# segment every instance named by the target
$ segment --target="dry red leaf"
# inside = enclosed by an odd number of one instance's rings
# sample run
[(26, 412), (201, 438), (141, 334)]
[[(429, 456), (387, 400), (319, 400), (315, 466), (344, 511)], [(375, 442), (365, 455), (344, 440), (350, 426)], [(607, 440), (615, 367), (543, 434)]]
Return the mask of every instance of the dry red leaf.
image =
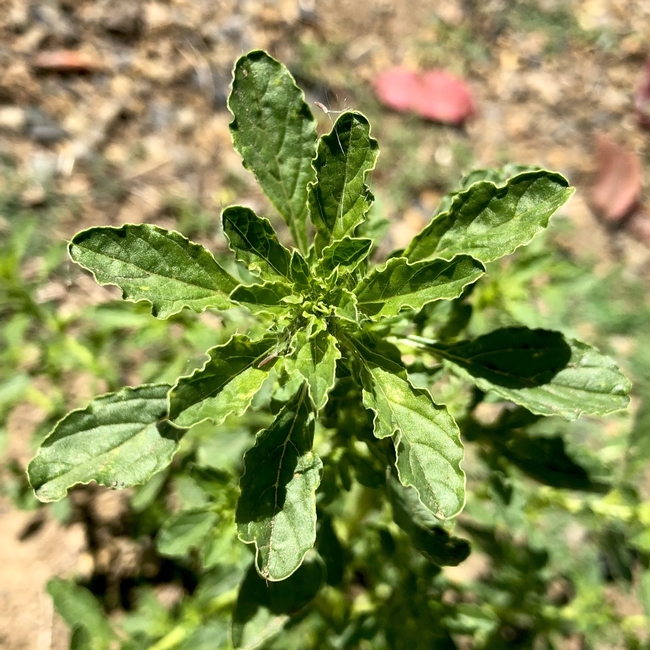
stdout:
[(643, 128), (650, 128), (650, 60), (648, 60), (644, 67), (639, 84), (637, 88), (635, 99), (635, 106), (639, 123)]
[(44, 71), (63, 72), (91, 72), (100, 69), (102, 66), (96, 58), (86, 52), (71, 50), (53, 50), (49, 51), (43, 51), (37, 54), (32, 61), (33, 68)]
[(374, 82), (375, 91), (380, 101), (390, 108), (402, 112), (411, 111), (426, 119), (457, 125), (464, 123), (468, 118), (476, 113), (475, 103), (471, 91), (465, 82), (442, 70), (436, 69), (418, 73), (399, 66), (388, 70), (377, 77)]
[(597, 172), (595, 182), (591, 189), (590, 198), (592, 207), (598, 216), (608, 222), (615, 224), (620, 223), (630, 216), (638, 205), (642, 190), (642, 162), (636, 154), (613, 141), (609, 136), (602, 134), (597, 134), (595, 139)]

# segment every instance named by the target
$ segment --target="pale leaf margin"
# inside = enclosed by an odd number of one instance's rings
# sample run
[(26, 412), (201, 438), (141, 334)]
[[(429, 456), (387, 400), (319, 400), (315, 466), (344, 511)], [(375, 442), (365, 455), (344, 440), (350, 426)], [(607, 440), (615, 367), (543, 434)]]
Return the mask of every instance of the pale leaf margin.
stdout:
[[(199, 313), (211, 308), (226, 310), (233, 306), (228, 295), (238, 287), (241, 283), (229, 274), (216, 260), (211, 252), (201, 245), (194, 242), (175, 230), (169, 230), (150, 224), (126, 224), (118, 227), (108, 226), (92, 227), (78, 232), (68, 243), (68, 253), (71, 260), (92, 274), (95, 281), (101, 286), (114, 285), (121, 290), (123, 300), (134, 303), (145, 302), (151, 304), (151, 312), (156, 318), (165, 319), (187, 308)], [(185, 253), (189, 251), (197, 255), (203, 255), (209, 263), (214, 265), (215, 278), (218, 274), (228, 286), (220, 290), (212, 289), (212, 295), (194, 299), (163, 299), (160, 306), (149, 296), (142, 292), (131, 293), (119, 284), (119, 277), (110, 275), (100, 267), (92, 267), (80, 260), (76, 250), (112, 259), (108, 255), (84, 248), (79, 244), (94, 233), (112, 233), (121, 237), (137, 230), (166, 237), (175, 243), (186, 247)], [(154, 273), (141, 266), (142, 271), (148, 275), (158, 275), (173, 281), (180, 281), (173, 277)], [(123, 264), (137, 266), (133, 261), (117, 260)], [(167, 307), (163, 305), (168, 302), (173, 304)], [(136, 278), (127, 278), (132, 283)], [(192, 306), (193, 301), (200, 304)], [(203, 287), (208, 292), (211, 288)]]
[[(74, 485), (94, 483), (113, 489), (121, 489), (146, 483), (153, 475), (167, 467), (178, 449), (185, 429), (173, 426), (167, 419), (167, 394), (172, 386), (167, 384), (147, 384), (136, 387), (126, 387), (117, 392), (109, 393), (95, 398), (86, 407), (71, 411), (58, 422), (42, 443), (27, 469), (28, 478), (36, 497), (43, 502), (59, 501)], [(84, 459), (80, 456), (76, 463), (71, 457), (72, 449), (79, 455), (79, 446), (77, 441), (70, 442), (69, 437), (98, 432), (103, 428), (121, 425), (134, 427), (132, 434), (93, 455), (89, 452)], [(116, 414), (132, 418), (139, 414), (143, 421), (121, 421), (101, 423), (103, 407), (115, 406)], [(135, 456), (132, 450), (125, 454), (123, 447), (132, 443), (137, 436), (145, 438), (146, 453)], [(157, 401), (159, 405), (153, 405), (149, 417), (143, 417), (145, 409), (126, 408), (126, 403), (144, 400)], [(89, 468), (84, 472), (83, 464), (96, 462), (104, 455), (103, 460), (96, 469)], [(52, 449), (63, 440), (63, 449)], [(124, 404), (125, 408), (120, 412), (119, 404)], [(126, 455), (124, 459), (119, 458), (120, 452)], [(70, 479), (61, 479), (67, 475), (73, 475)]]

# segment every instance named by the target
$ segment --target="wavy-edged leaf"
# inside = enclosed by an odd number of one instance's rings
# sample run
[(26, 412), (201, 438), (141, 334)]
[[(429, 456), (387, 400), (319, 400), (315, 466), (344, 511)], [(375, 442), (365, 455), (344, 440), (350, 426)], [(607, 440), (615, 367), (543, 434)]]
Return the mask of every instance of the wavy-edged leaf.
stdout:
[(230, 295), (231, 300), (244, 306), (255, 314), (283, 315), (290, 309), (289, 302), (283, 300), (284, 298), (293, 297), (293, 290), (291, 286), (283, 282), (275, 282), (269, 281), (261, 284), (249, 285), (240, 285)]
[(69, 245), (69, 254), (74, 261), (93, 273), (99, 285), (114, 284), (122, 290), (124, 299), (135, 302), (146, 301), (152, 303), (152, 313), (159, 318), (166, 318), (187, 307), (199, 313), (208, 308), (227, 309), (233, 305), (227, 297), (239, 283), (219, 265), (209, 251), (178, 233), (147, 224), (127, 224), (120, 227), (97, 227), (82, 231), (75, 235)]
[(522, 172), (503, 185), (498, 186), (487, 180), (476, 182), (453, 197), (448, 211), (438, 214), (410, 243), (404, 254), (412, 262), (432, 257), (450, 260), (458, 254), (466, 254), (486, 263), (513, 252), (517, 248), (528, 243), (547, 226), (550, 218), (570, 197), (574, 191), (562, 175), (544, 170)]
[(268, 220), (260, 217), (252, 209), (241, 206), (232, 206), (225, 209), (222, 214), (223, 230), (237, 259), (245, 263), (249, 270), (258, 271), (266, 278), (290, 280), (291, 252), (280, 243), (273, 228)]
[(299, 569), (287, 579), (280, 582), (267, 582), (258, 575), (253, 564), (249, 569), (241, 585), (233, 614), (232, 627), (232, 641), (234, 647), (249, 650), (260, 647), (265, 641), (279, 633), (292, 616), (298, 613), (315, 598), (324, 580), (323, 564), (315, 557), (307, 557)]
[(241, 156), (245, 167), (254, 174), (263, 190), (287, 223), (297, 246), (303, 252), (307, 250), (307, 186), (315, 177), (312, 161), (316, 153), (317, 132), (315, 119), (305, 101), (303, 92), (298, 88), (286, 67), (262, 51), (258, 50), (242, 56), (235, 65), (232, 90), (228, 102), (229, 108), (234, 117), (230, 129), (235, 148)]
[(312, 449), (314, 430), (314, 412), (308, 396), (307, 384), (303, 384), (267, 429), (258, 433), (255, 446), (247, 452), (244, 458), (245, 471), (240, 482), (241, 493), (236, 512), (236, 520), (240, 539), (246, 543), (254, 543), (256, 547), (256, 565), (261, 577), (273, 581), (284, 580), (299, 568), (306, 553), (313, 547), (316, 536), (316, 509), (315, 492), (321, 480), (322, 462)]
[(449, 345), (435, 343), (424, 346), (453, 365), (457, 372), (470, 379), (482, 390), (494, 392), (536, 414), (545, 416), (558, 415), (571, 421), (582, 414), (603, 415), (626, 408), (629, 402), (630, 383), (611, 359), (590, 346), (577, 340), (567, 339), (559, 332), (521, 327), (500, 329), (478, 338)]
[(401, 364), (399, 352), (396, 347), (384, 341), (368, 339), (354, 342), (363, 360), (364, 371), (362, 375), (364, 405), (375, 413), (374, 422), (374, 434), (379, 438), (392, 437), (397, 455), (396, 465), (400, 482), (406, 487), (413, 486), (423, 504), (438, 518), (448, 518), (456, 516), (463, 507), (465, 499), (465, 475), (460, 466), (463, 456), (463, 448), (458, 427), (446, 407), (435, 403), (428, 391), (414, 388), (408, 380)]
[(367, 238), (355, 238), (347, 236), (337, 240), (322, 250), (316, 266), (316, 274), (322, 277), (326, 277), (338, 267), (345, 267), (347, 271), (351, 272), (362, 262), (366, 259), (370, 252), (372, 244), (372, 240)]
[(310, 396), (317, 412), (323, 408), (327, 401), (329, 392), (335, 384), (336, 362), (341, 356), (336, 339), (326, 331), (320, 331), (308, 339), (306, 332), (298, 332), (295, 337), (296, 343), (296, 350), (291, 357), (286, 357), (284, 361), (285, 367), (290, 373), (299, 373), (308, 384)]
[(377, 141), (370, 136), (370, 126), (366, 117), (355, 111), (346, 111), (336, 120), (331, 132), (319, 140), (317, 157), (314, 162), (316, 173), (316, 181), (310, 185), (308, 201), (310, 218), (316, 229), (314, 245), (317, 254), (333, 242), (344, 237), (353, 235), (355, 229), (364, 219), (373, 202), (374, 197), (365, 183), (366, 176), (374, 167), (379, 152)]
[(334, 308), (334, 313), (336, 317), (349, 322), (358, 324), (359, 318), (359, 311), (356, 296), (350, 291), (341, 287), (339, 291), (339, 296), (337, 300), (337, 303)]
[(208, 349), (209, 359), (203, 367), (194, 371), (191, 375), (179, 378), (169, 394), (169, 419), (179, 426), (189, 427), (208, 419), (219, 425), (230, 415), (240, 416), (247, 410), (254, 396), (259, 390), (273, 365), (274, 359), (270, 358), (270, 353), (277, 344), (277, 338), (269, 337), (254, 342), (244, 335), (234, 335), (227, 343)]
[(428, 510), (422, 504), (415, 489), (405, 487), (391, 476), (386, 483), (393, 512), (394, 521), (410, 538), (415, 548), (433, 563), (439, 566), (456, 566), (469, 557), (470, 545), (466, 540), (450, 536), (448, 532), (442, 528)]
[(459, 296), (467, 285), (476, 281), (486, 271), (481, 263), (469, 256), (458, 256), (451, 261), (437, 260), (418, 262), (411, 264), (403, 257), (392, 258), (383, 266), (372, 271), (354, 290), (360, 310), (369, 316), (376, 318), (391, 317), (406, 309), (418, 310), (428, 303), (442, 299), (450, 300)]
[(167, 394), (172, 386), (165, 384), (155, 384), (123, 389), (94, 399), (86, 408), (73, 411), (60, 420), (43, 442), (28, 467), (29, 480), (37, 497), (44, 502), (56, 501), (64, 497), (70, 487), (80, 483), (86, 484), (92, 481), (110, 488), (123, 488), (145, 483), (151, 476), (168, 466), (178, 448), (182, 432), (167, 423)]
[(310, 273), (309, 264), (297, 249), (293, 249), (290, 262), (290, 277), (293, 283), (299, 287), (304, 288), (309, 287), (311, 274)]
[(509, 163), (500, 168), (473, 169), (462, 177), (456, 189), (445, 194), (442, 198), (434, 215), (448, 211), (455, 196), (461, 192), (466, 190), (475, 183), (482, 181), (488, 181), (498, 186), (505, 185), (509, 179), (522, 173), (541, 170), (540, 166), (532, 166)]

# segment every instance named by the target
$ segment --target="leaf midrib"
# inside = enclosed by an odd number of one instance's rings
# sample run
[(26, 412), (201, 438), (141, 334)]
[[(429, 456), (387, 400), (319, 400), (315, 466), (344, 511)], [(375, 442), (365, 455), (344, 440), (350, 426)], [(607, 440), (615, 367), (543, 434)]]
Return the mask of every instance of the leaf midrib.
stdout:
[[(75, 244), (73, 239), (72, 245), (84, 251), (106, 259), (110, 261), (118, 262), (127, 266), (131, 266), (142, 271), (145, 275), (142, 278), (143, 280), (152, 276), (175, 282), (179, 284), (198, 288), (227, 297), (227, 294), (219, 289), (201, 284), (181, 280), (175, 277), (157, 272), (152, 272), (130, 260), (124, 260), (76, 243)], [(160, 255), (159, 251), (151, 246), (143, 237), (132, 232), (131, 235), (140, 240), (158, 255)], [(210, 296), (205, 296), (202, 298), (164, 298), (170, 302), (176, 302), (184, 300), (191, 300), (196, 301), (205, 299)], [(112, 278), (128, 280), (135, 283), (140, 278), (134, 277), (113, 275)], [(83, 264), (80, 260), (79, 264), (97, 276), (97, 272), (102, 273), (101, 269), (96, 270)], [(180, 248), (180, 244), (169, 239), (165, 241), (172, 241), (173, 244)], [(99, 283), (101, 284), (116, 284), (110, 281)], [(204, 251), (209, 255), (209, 251)], [(214, 263), (217, 264), (215, 260), (213, 258)]]
[[(270, 258), (270, 256), (265, 256), (253, 243), (235, 222), (229, 218), (229, 221), (231, 225), (238, 233), (243, 240), (249, 245), (250, 249), (269, 265), (279, 276), (291, 280), (288, 274), (284, 274), (278, 269)], [(281, 246), (281, 245), (276, 239), (277, 246)]]

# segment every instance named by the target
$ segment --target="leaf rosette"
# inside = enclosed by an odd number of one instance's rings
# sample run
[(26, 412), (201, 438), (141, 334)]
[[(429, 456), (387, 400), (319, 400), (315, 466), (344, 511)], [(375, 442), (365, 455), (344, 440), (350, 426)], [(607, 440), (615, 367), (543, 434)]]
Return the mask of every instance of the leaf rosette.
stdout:
[[(298, 604), (310, 602), (322, 581), (320, 563), (306, 559), (316, 543), (318, 489), (333, 465), (355, 457), (355, 430), (339, 431), (336, 442), (347, 447), (339, 455), (317, 441), (328, 437), (321, 424), (346, 407), (344, 387), (354, 385), (373, 429), (363, 441), (375, 454), (367, 484), (386, 484), (396, 524), (433, 564), (457, 564), (467, 556), (468, 545), (438, 526), (437, 520), (455, 518), (466, 503), (461, 432), (448, 407), (434, 400), (429, 390), (413, 383), (402, 353), (439, 358), (442, 372), (450, 372), (539, 416), (603, 415), (627, 407), (630, 384), (613, 362), (590, 346), (553, 331), (508, 327), (474, 339), (459, 340), (466, 318), (451, 339), (435, 340), (412, 334), (419, 315), (435, 302), (464, 300), (491, 262), (530, 242), (574, 192), (562, 175), (542, 169), (512, 168), (503, 172), (474, 172), (443, 200), (440, 210), (404, 250), (377, 264), (370, 258), (374, 241), (362, 235), (374, 198), (368, 184), (380, 150), (364, 114), (345, 110), (322, 138), (317, 135), (315, 119), (287, 68), (262, 51), (254, 51), (238, 59), (229, 104), (233, 117), (230, 128), (235, 148), (287, 225), (295, 246), (285, 246), (268, 219), (243, 206), (228, 206), (222, 213), (223, 232), (236, 261), (224, 267), (208, 250), (173, 231), (149, 225), (92, 228), (75, 235), (68, 249), (73, 260), (93, 273), (98, 283), (118, 285), (127, 300), (149, 302), (154, 316), (163, 319), (182, 311), (246, 309), (265, 326), (266, 334), (258, 340), (240, 332), (208, 350), (205, 365), (171, 384), (144, 385), (103, 396), (60, 420), (29, 465), (29, 479), (39, 500), (60, 500), (73, 485), (93, 481), (114, 489), (141, 484), (170, 463), (187, 429), (210, 422), (220, 437), (223, 422), (274, 400), (273, 417), (244, 456), (238, 504), (233, 515), (240, 540), (255, 547), (255, 570), (269, 583), (310, 575), (310, 587)], [(289, 618), (284, 611), (274, 613), (257, 576), (249, 572), (241, 588), (257, 595), (259, 609), (252, 613), (239, 601), (235, 613), (234, 640), (262, 637)], [(211, 509), (200, 509), (177, 515), (161, 537), (161, 547), (174, 550), (205, 540), (218, 517)], [(522, 452), (502, 445), (505, 454), (533, 472)], [(246, 266), (245, 282), (230, 270)], [(293, 604), (290, 592), (277, 587), (276, 591)], [(321, 446), (330, 457), (323, 463)]]

